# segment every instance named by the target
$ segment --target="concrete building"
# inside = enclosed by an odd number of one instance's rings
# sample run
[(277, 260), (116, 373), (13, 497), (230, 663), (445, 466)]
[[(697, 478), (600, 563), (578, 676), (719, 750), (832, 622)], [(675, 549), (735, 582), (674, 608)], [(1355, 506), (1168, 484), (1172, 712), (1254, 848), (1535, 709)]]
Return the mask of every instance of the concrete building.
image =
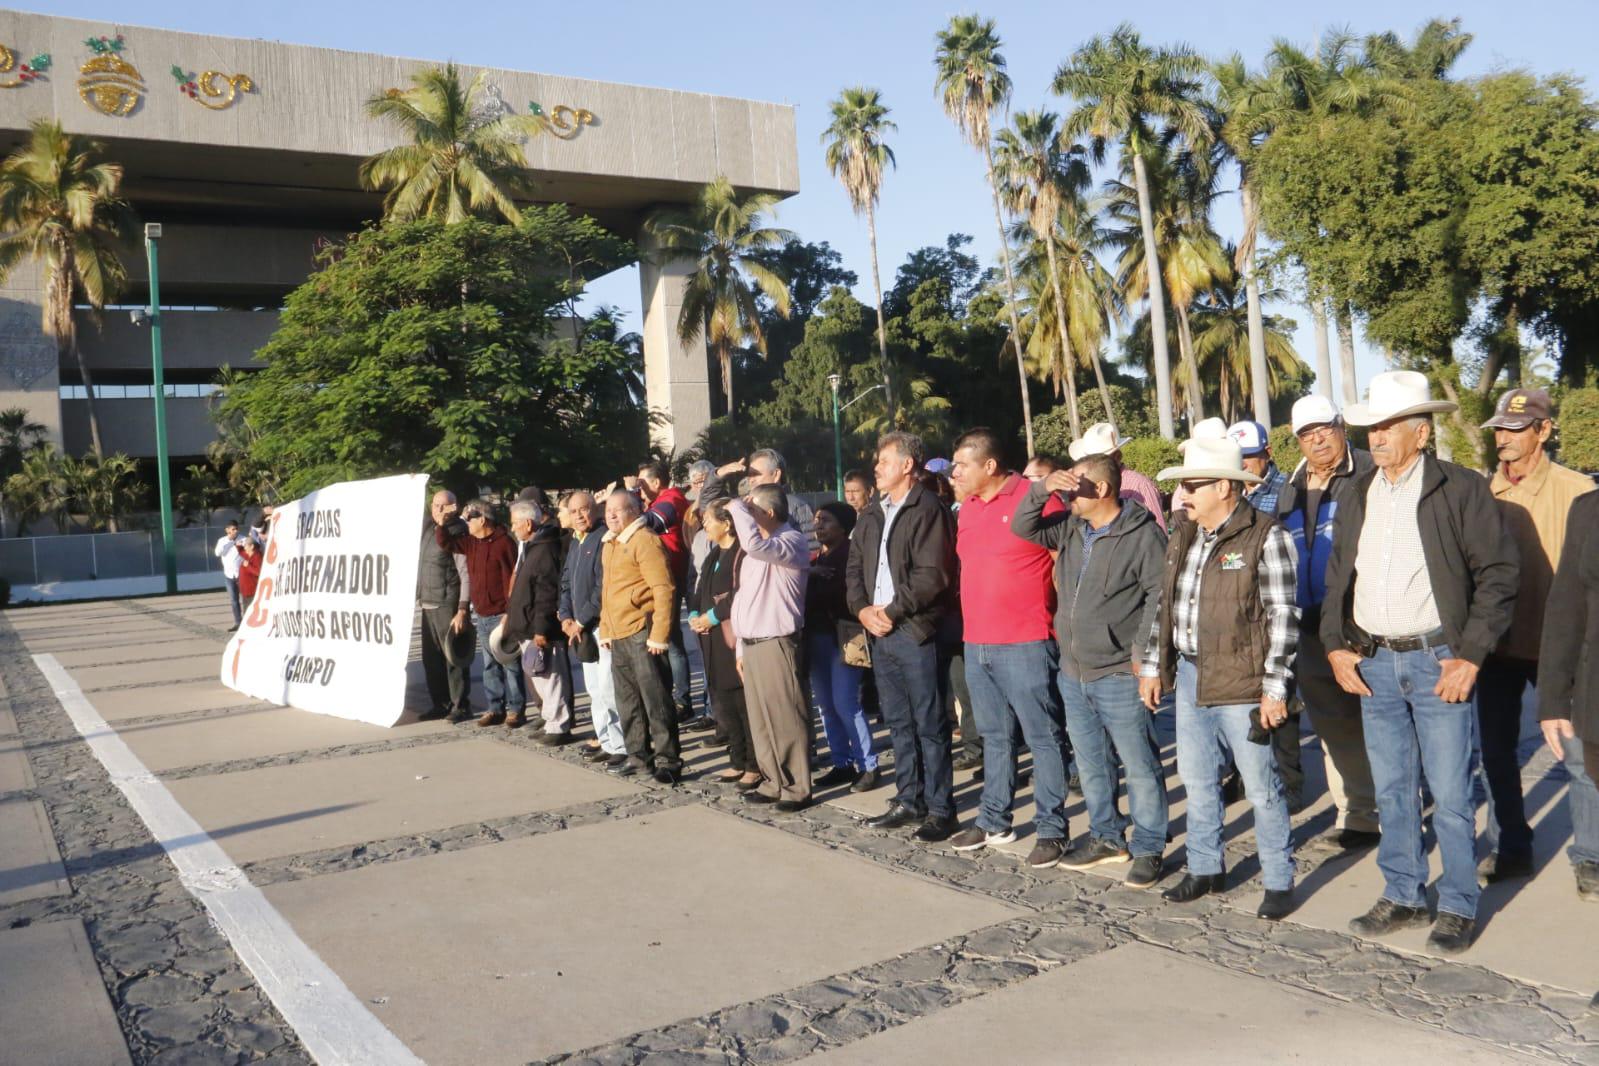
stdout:
[[(434, 62), (0, 11), (0, 151), (11, 152), (37, 117), (55, 118), (70, 132), (94, 136), (125, 169), (124, 192), (144, 221), (163, 223), (160, 270), (171, 455), (199, 456), (212, 436), (206, 398), (218, 366), (247, 367), (274, 327), (282, 300), (312, 269), (315, 250), (381, 215), (381, 196), (360, 189), (356, 171), (361, 160), (395, 143), (395, 131), (362, 113), (365, 100), (390, 88), (409, 87), (411, 75)], [(491, 72), (491, 106), (546, 115), (551, 134), (531, 139), (524, 150), (541, 200), (566, 203), (632, 239), (652, 207), (690, 201), (700, 186), (722, 173), (738, 188), (790, 195), (799, 190), (794, 115), (789, 106), (523, 72)], [(62, 362), (40, 326), (42, 286), (36, 271), (22, 267), (0, 291), (0, 407), (24, 406), (69, 453), (87, 451), (90, 437), (77, 364)], [(675, 333), (685, 270), (644, 260), (642, 266), (643, 338), (649, 406), (670, 416), (656, 433), (666, 447), (685, 448), (708, 422), (714, 375), (702, 344), (683, 345)], [(106, 315), (100, 328), (80, 319), (80, 338), (95, 384), (107, 448), (142, 457), (154, 454), (148, 333), (120, 312)], [(149, 293), (142, 250), (132, 249), (127, 304), (143, 303)]]

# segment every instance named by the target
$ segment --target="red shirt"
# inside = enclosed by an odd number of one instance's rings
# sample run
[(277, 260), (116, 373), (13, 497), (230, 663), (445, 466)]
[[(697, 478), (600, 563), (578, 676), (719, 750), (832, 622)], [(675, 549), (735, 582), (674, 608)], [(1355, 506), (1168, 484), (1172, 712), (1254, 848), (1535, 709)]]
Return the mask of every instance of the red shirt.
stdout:
[[(1015, 535), (1011, 529), (1013, 515), (1030, 490), (1030, 481), (1012, 474), (997, 494), (988, 502), (974, 494), (961, 503), (957, 525), (957, 552), (960, 562), (960, 597), (966, 642), (986, 644), (1015, 644), (1051, 639), (1057, 597), (1053, 579), (1053, 558), (1047, 549)], [(1064, 506), (1053, 496), (1043, 513), (1054, 514)]]
[(264, 552), (259, 547), (251, 552), (240, 552), (240, 571), (238, 581), (240, 594), (246, 602), (252, 600), (255, 594), (261, 573)]
[(661, 545), (667, 554), (671, 571), (675, 579), (681, 581), (688, 559), (683, 533), (683, 518), (690, 506), (688, 499), (681, 491), (672, 486), (666, 486), (646, 509), (646, 515), (651, 516), (650, 527), (659, 534)]

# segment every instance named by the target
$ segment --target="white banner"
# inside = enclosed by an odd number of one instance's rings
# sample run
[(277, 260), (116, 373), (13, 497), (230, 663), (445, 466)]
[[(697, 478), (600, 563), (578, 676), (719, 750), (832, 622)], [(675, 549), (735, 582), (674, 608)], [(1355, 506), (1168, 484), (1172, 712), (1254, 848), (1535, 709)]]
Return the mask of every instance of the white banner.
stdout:
[(225, 651), (219, 675), (222, 683), (246, 695), (328, 715), (391, 727), (403, 714), (418, 565), (417, 529), (424, 502), (427, 475), (400, 475), (378, 479), (334, 484), (275, 509), (266, 536), (262, 569), (255, 596)]

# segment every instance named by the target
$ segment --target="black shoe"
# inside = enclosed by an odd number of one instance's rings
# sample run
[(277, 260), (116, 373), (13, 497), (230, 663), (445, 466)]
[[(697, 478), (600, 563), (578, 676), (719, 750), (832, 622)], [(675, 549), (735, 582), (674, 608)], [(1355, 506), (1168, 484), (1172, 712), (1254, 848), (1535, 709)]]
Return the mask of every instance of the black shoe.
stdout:
[(743, 793), (743, 800), (747, 803), (761, 805), (769, 805), (778, 803), (776, 797), (769, 796), (756, 790), (751, 790)]
[(689, 722), (696, 717), (696, 713), (693, 702), (692, 697), (686, 697), (678, 703), (678, 720), (680, 724)]
[(699, 715), (688, 719), (681, 724), (681, 730), (689, 732), (699, 732), (713, 730), (717, 727), (713, 718), (703, 715)]
[(748, 793), (758, 788), (764, 779), (758, 779), (753, 782), (745, 782), (741, 780), (734, 785), (735, 789), (741, 793)]
[(1127, 862), (1129, 858), (1129, 853), (1124, 845), (1119, 843), (1092, 837), (1089, 841), (1067, 853), (1060, 861), (1060, 865), (1069, 869), (1084, 870), (1105, 864)]
[(417, 716), (417, 721), (427, 721), (443, 719), (448, 715), (448, 708), (441, 706), (437, 706), (428, 709)]
[(856, 772), (849, 766), (834, 767), (824, 774), (814, 779), (812, 783), (813, 788), (827, 788), (853, 782), (858, 778)]
[(729, 739), (725, 734), (718, 731), (710, 738), (704, 741), (707, 745), (715, 747), (726, 747), (729, 743)]
[(983, 764), (983, 755), (962, 750), (952, 761), (952, 769), (956, 771), (962, 771), (981, 768)]
[(1163, 858), (1158, 855), (1135, 856), (1130, 870), (1124, 882), (1128, 887), (1139, 888), (1151, 887), (1159, 881), (1163, 872)]
[(1162, 898), (1171, 902), (1184, 903), (1191, 902), (1209, 894), (1223, 892), (1225, 885), (1225, 874), (1197, 875), (1188, 872), (1179, 884), (1162, 892)]
[(617, 753), (604, 756), (608, 769), (616, 767), (625, 764), (629, 757), (624, 753)]
[(1474, 938), (1475, 928), (1475, 921), (1449, 912), (1440, 912), (1427, 941), (1427, 948), (1448, 955), (1460, 954), (1469, 948)]
[(466, 721), (472, 717), (472, 713), (469, 708), (461, 708), (449, 713), (447, 720), (453, 724), (458, 724)]
[(1058, 838), (1045, 838), (1038, 841), (1030, 852), (1026, 860), (1028, 866), (1035, 869), (1047, 869), (1058, 865), (1066, 852), (1066, 842)]
[(1507, 854), (1502, 852), (1496, 852), (1489, 855), (1480, 862), (1477, 868), (1477, 878), (1479, 885), (1485, 887), (1492, 884), (1513, 879), (1531, 878), (1535, 871), (1532, 853)]
[(602, 762), (610, 760), (613, 757), (602, 748), (586, 749), (583, 754), (583, 758), (587, 761), (592, 762)]
[(621, 777), (632, 776), (645, 770), (646, 766), (642, 759), (638, 759), (630, 755), (624, 757), (618, 762), (613, 761), (608, 768), (608, 772)]
[(1576, 863), (1573, 867), (1577, 892), (1579, 899), (1591, 902), (1599, 902), (1599, 863), (1585, 861)]
[(543, 746), (561, 746), (571, 743), (575, 738), (570, 731), (554, 733), (545, 732), (538, 735), (537, 743)]
[(1380, 832), (1345, 828), (1339, 832), (1336, 838), (1336, 844), (1340, 849), (1349, 850), (1364, 850), (1379, 845), (1381, 838)]
[(850, 791), (856, 793), (868, 792), (877, 789), (881, 784), (881, 776), (879, 771), (875, 768), (861, 773), (850, 786)]
[(921, 823), (926, 816), (898, 803), (893, 803), (884, 814), (866, 819), (864, 823), (867, 827), (879, 829), (892, 829)]
[(780, 813), (795, 813), (811, 807), (815, 801), (809, 797), (803, 800), (779, 800), (775, 805), (775, 809)]
[(1278, 921), (1288, 916), (1294, 908), (1293, 890), (1265, 890), (1263, 901), (1257, 911), (1257, 917), (1271, 921)]
[(952, 836), (957, 829), (958, 823), (954, 816), (944, 817), (928, 816), (913, 835), (919, 840), (926, 842), (942, 842)]
[(1429, 916), (1425, 907), (1411, 907), (1398, 905), (1385, 898), (1380, 898), (1367, 913), (1350, 921), (1348, 927), (1352, 933), (1363, 936), (1381, 936), (1401, 929), (1423, 926), (1429, 923)]

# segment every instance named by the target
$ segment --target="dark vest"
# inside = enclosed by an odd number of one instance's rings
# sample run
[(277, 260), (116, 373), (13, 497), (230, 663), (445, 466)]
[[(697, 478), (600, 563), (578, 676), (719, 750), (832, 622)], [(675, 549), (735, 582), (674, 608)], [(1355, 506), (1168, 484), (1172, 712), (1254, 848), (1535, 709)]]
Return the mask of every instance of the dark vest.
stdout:
[[(1278, 521), (1245, 504), (1235, 511), (1220, 534), (1202, 571), (1198, 607), (1197, 704), (1210, 706), (1259, 702), (1263, 692), (1264, 664), (1269, 642), (1267, 615), (1258, 589), (1258, 565), (1269, 531)], [(1199, 531), (1198, 523), (1187, 520), (1174, 523), (1166, 557), (1166, 574), (1160, 611), (1160, 666), (1163, 683), (1169, 690), (1175, 683), (1177, 653), (1172, 638), (1177, 580)], [(1242, 553), (1243, 568), (1223, 570), (1223, 557), (1231, 553)]]
[(461, 584), (453, 553), (439, 547), (435, 533), (435, 523), (430, 518), (424, 522), (421, 539), (417, 584), (417, 601), (422, 603), (455, 608), (460, 598)]

